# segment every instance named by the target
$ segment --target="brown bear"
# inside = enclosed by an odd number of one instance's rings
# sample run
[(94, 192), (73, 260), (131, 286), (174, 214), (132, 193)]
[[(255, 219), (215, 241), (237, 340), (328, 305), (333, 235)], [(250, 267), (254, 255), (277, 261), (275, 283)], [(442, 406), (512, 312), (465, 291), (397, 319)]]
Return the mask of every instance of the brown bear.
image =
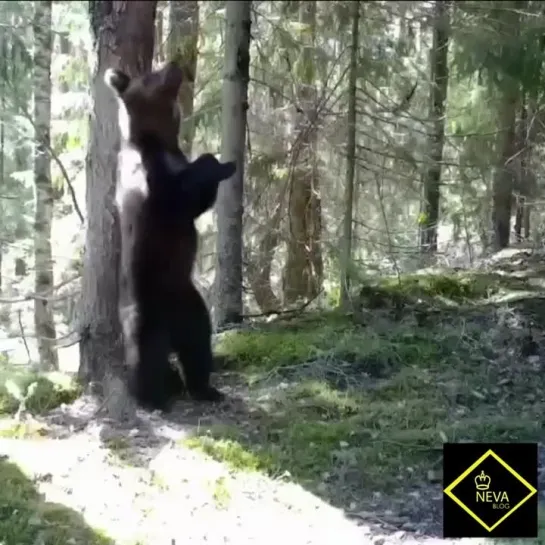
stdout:
[[(219, 183), (231, 177), (237, 168), (234, 162), (220, 164), (212, 154), (205, 154), (189, 163), (177, 144), (181, 118), (176, 99), (182, 80), (182, 72), (175, 63), (167, 63), (164, 68), (133, 78), (118, 70), (108, 69), (105, 74), (105, 81), (118, 97), (120, 140), (116, 194), (116, 205), (119, 213), (122, 243), (119, 306), (124, 339), (125, 357), (129, 373), (129, 391), (142, 407), (168, 411), (175, 397), (185, 388), (195, 400), (220, 401), (223, 395), (209, 383), (213, 365), (210, 317), (204, 301), (192, 282), (192, 273), (197, 247), (196, 218), (215, 204)], [(184, 383), (169, 361), (170, 353), (176, 353), (184, 372)]]

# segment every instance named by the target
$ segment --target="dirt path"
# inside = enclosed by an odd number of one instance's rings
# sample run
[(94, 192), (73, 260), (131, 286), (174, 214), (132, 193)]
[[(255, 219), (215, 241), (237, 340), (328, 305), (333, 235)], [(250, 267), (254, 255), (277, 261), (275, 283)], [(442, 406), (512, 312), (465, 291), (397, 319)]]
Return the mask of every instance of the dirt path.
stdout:
[[(133, 545), (139, 544), (234, 543), (238, 545), (278, 543), (360, 545), (364, 543), (383, 545), (390, 543), (450, 543), (439, 539), (402, 531), (388, 531), (377, 521), (376, 525), (350, 520), (339, 510), (330, 506), (298, 485), (270, 479), (259, 474), (234, 473), (222, 464), (179, 444), (188, 431), (181, 425), (166, 421), (157, 416), (143, 414), (140, 427), (131, 430), (115, 429), (102, 422), (92, 422), (82, 431), (73, 434), (67, 426), (54, 426), (45, 438), (0, 440), (0, 454), (20, 467), (34, 482), (45, 501), (63, 505), (83, 515), (87, 524), (101, 531), (115, 543)], [(80, 415), (93, 410), (80, 402), (77, 408)]]

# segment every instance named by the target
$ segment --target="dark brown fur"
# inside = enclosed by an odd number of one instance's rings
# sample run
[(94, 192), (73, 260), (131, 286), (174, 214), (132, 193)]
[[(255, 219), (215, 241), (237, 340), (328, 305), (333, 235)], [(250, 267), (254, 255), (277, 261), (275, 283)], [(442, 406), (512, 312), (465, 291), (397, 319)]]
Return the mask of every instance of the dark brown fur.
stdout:
[(212, 368), (211, 329), (209, 313), (191, 278), (197, 246), (197, 233), (194, 223), (195, 218), (213, 205), (220, 181), (229, 177), (236, 170), (233, 163), (223, 165), (210, 155), (201, 156), (195, 163), (188, 163), (177, 143), (180, 120), (176, 99), (182, 79), (181, 72), (174, 63), (169, 63), (163, 69), (132, 79), (118, 71), (109, 70), (104, 77), (118, 97), (121, 141), (116, 202), (119, 211), (122, 239), (120, 302), (120, 317), (123, 327), (126, 358), (130, 374), (129, 389), (139, 403), (146, 408), (168, 410), (173, 399), (183, 389), (183, 383), (168, 361), (171, 352), (176, 353), (184, 370), (186, 388), (194, 398), (212, 401), (221, 400), (222, 394), (209, 383)]

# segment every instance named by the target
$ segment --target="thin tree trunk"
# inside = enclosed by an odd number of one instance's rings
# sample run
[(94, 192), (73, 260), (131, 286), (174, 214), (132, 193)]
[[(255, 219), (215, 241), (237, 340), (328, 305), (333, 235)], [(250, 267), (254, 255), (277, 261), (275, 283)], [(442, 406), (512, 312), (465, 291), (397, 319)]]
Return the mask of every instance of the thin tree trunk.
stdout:
[(128, 403), (123, 382), (119, 379), (123, 371), (123, 350), (118, 312), (118, 286), (120, 243), (119, 223), (114, 201), (116, 181), (117, 153), (119, 146), (116, 99), (104, 83), (104, 71), (108, 68), (118, 68), (133, 76), (151, 70), (154, 41), (154, 25), (157, 1), (134, 2), (103, 0), (90, 0), (89, 5), (90, 19), (98, 61), (93, 83), (94, 111), (91, 117), (91, 133), (87, 163), (87, 182), (86, 201), (88, 222), (86, 237), (82, 284), (82, 301), (80, 355), (80, 378), (86, 383), (95, 382), (103, 385), (102, 393), (116, 402), (107, 409), (117, 418)]
[[(0, 106), (2, 114), (0, 114), (0, 203), (0, 228), (4, 233), (4, 225), (3, 220), (4, 210), (3, 212), (4, 205), (1, 196), (6, 185), (5, 180), (6, 173), (5, 162), (5, 127), (4, 114), (6, 111), (6, 84), (8, 76), (7, 72), (8, 50), (7, 38), (4, 29), (1, 32), (1, 53), (3, 61), (1, 62), (0, 87)], [(2, 268), (3, 260), (4, 245), (2, 240), (0, 240), (0, 293), (2, 292), (3, 282)]]
[(317, 295), (321, 288), (323, 276), (323, 264), (321, 250), (321, 232), (322, 228), (320, 186), (316, 159), (317, 137), (317, 122), (314, 50), (316, 29), (316, 11), (317, 5), (315, 0), (299, 1), (299, 19), (306, 29), (301, 38), (307, 47), (302, 47), (301, 70), (301, 84), (298, 95), (302, 111), (296, 124), (298, 128), (293, 160), (294, 168), (291, 179), (289, 201), (289, 231), (286, 263), (283, 278), (283, 294), (286, 303), (292, 303), (301, 298), (311, 299)]
[(226, 9), (226, 31), (222, 101), (222, 161), (236, 161), (237, 170), (231, 178), (221, 183), (218, 191), (217, 218), (218, 223), (216, 283), (217, 294), (215, 314), (216, 323), (220, 326), (229, 323), (236, 323), (242, 320), (242, 284), (243, 278), (242, 269), (243, 183), (244, 177), (246, 130), (250, 53), (251, 0), (227, 2)]
[(179, 94), (179, 105), (184, 119), (180, 129), (180, 145), (186, 156), (191, 157), (195, 130), (195, 124), (193, 116), (194, 110), (194, 87), (197, 69), (198, 51), (199, 9), (197, 0), (188, 0), (182, 1), (170, 0), (170, 21), (169, 52), (170, 60), (177, 62), (184, 72), (184, 79)]
[(429, 137), (430, 163), (423, 177), (423, 188), (424, 192), (423, 203), (420, 246), (422, 251), (433, 255), (437, 250), (437, 229), (439, 218), (439, 209), (442, 162), (443, 157), (444, 141), (445, 112), (448, 86), (448, 52), (450, 33), (450, 2), (446, 0), (435, 0), (435, 16), (430, 64), (431, 71), (430, 114), (432, 125)]
[(528, 174), (528, 151), (527, 147), (528, 111), (527, 96), (525, 92), (521, 93), (520, 115), (519, 128), (517, 136), (518, 156), (516, 160), (518, 167), (514, 185), (516, 201), (516, 205), (515, 224), (514, 229), (516, 242), (522, 242), (522, 227), (524, 220), (526, 209), (527, 193), (526, 189)]
[(165, 60), (164, 35), (164, 20), (162, 10), (157, 10), (155, 24), (155, 39), (154, 43), (155, 47), (155, 58), (158, 63), (163, 63)]
[(359, 56), (359, 34), (360, 4), (358, 0), (353, 2), (351, 55), (350, 66), (348, 95), (348, 127), (346, 157), (346, 173), (344, 203), (344, 218), (341, 263), (340, 296), (340, 303), (343, 308), (347, 308), (349, 303), (350, 276), (349, 271), (351, 263), (354, 195), (354, 184), (356, 157), (356, 105), (357, 75)]
[(40, 368), (44, 370), (58, 369), (58, 359), (55, 345), (56, 333), (53, 310), (47, 298), (51, 294), (54, 284), (51, 239), (54, 199), (54, 194), (51, 177), (49, 151), (51, 139), (50, 135), (51, 113), (52, 4), (52, 0), (41, 0), (34, 3), (35, 9), (33, 28), (35, 45), (34, 62), (34, 117), (36, 145), (34, 151), (34, 177), (36, 200), (34, 231), (35, 277), (35, 291), (38, 296), (34, 301), (34, 321), (38, 347)]
[(515, 190), (517, 194), (515, 228), (515, 234), (517, 242), (530, 239), (530, 219), (533, 200), (536, 194), (536, 178), (532, 163), (533, 147), (535, 143), (539, 124), (535, 118), (537, 110), (537, 93), (533, 91), (529, 93), (524, 93), (521, 98), (519, 130), (518, 135), (518, 158), (520, 162), (520, 167), (516, 181)]

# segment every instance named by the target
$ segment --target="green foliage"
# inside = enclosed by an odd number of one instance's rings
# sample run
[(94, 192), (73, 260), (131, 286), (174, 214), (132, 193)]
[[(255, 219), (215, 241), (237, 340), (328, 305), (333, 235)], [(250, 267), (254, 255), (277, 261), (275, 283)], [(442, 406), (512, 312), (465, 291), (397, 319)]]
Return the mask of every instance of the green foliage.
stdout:
[(264, 331), (260, 333), (240, 332), (234, 332), (223, 333), (217, 349), (218, 354), (226, 356), (235, 368), (252, 368), (264, 370), (281, 365), (288, 365), (294, 362), (307, 359), (311, 356), (320, 333), (313, 334), (306, 332), (286, 332)]
[(527, 2), (524, 9), (507, 9), (509, 5), (515, 6), (513, 2), (490, 2), (484, 11), (481, 2), (465, 2), (455, 11), (456, 17), (454, 24), (463, 30), (463, 39), (455, 41), (454, 66), (460, 75), (472, 76), (476, 73), (485, 78), (487, 82), (502, 90), (522, 88), (527, 91), (540, 90), (543, 86), (542, 59), (545, 45), (542, 38), (545, 25), (541, 3)]
[(0, 370), (0, 414), (14, 414), (24, 403), (24, 408), (34, 414), (41, 414), (49, 411), (65, 403), (70, 403), (81, 394), (81, 390), (71, 377), (58, 373), (50, 373), (43, 375), (25, 370), (20, 370), (8, 365), (1, 365)]
[(362, 287), (362, 302), (365, 306), (370, 300), (374, 307), (376, 302), (385, 301), (392, 301), (392, 298), (399, 297), (405, 298), (405, 302), (421, 297), (441, 297), (455, 301), (481, 300), (503, 291), (522, 291), (527, 290), (531, 287), (525, 278), (519, 278), (493, 273), (462, 272), (458, 273), (404, 275), (400, 278), (392, 277), (381, 279), (377, 285), (366, 286)]

